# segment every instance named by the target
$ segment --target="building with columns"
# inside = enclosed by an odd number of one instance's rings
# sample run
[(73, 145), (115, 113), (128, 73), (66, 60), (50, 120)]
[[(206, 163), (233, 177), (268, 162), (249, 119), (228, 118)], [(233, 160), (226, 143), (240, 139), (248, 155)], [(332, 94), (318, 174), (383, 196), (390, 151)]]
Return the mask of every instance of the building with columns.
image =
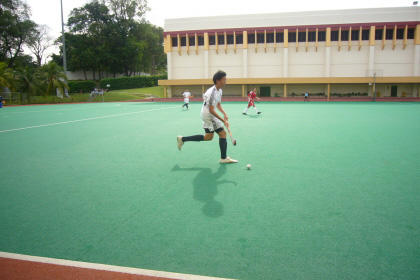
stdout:
[(168, 79), (159, 81), (164, 87), (166, 97), (178, 97), (187, 88), (194, 94), (203, 93), (212, 83), (212, 76), (218, 69), (227, 72), (228, 84), (224, 90), (224, 96), (245, 96), (247, 91), (256, 86), (261, 96), (282, 97), (300, 96), (307, 92), (314, 96), (373, 96), (374, 92), (376, 97), (419, 97), (420, 87), (420, 7), (413, 7), (339, 10), (283, 13), (172, 19), (165, 20), (164, 33), (164, 50), (167, 55)]

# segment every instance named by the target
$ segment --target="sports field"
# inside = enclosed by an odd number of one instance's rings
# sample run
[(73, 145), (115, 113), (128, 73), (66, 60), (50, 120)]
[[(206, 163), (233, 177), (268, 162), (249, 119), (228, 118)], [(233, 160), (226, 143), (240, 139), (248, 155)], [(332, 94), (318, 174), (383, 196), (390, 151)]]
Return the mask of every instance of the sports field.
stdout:
[[(228, 156), (238, 160), (239, 164), (221, 165), (217, 135), (212, 142), (187, 143), (178, 151), (175, 136), (202, 134), (199, 103), (190, 103), (190, 111), (181, 111), (182, 103), (119, 103), (9, 107), (0, 109), (0, 186), (0, 251), (26, 255), (178, 273), (237, 279), (419, 279), (420, 271), (420, 103), (283, 103), (277, 102), (256, 104), (263, 114), (257, 116), (252, 108), (248, 110), (248, 117), (241, 114), (247, 103), (223, 103), (229, 115), (232, 132), (238, 143), (234, 148), (228, 140)], [(252, 164), (252, 170), (245, 170), (248, 163)]]

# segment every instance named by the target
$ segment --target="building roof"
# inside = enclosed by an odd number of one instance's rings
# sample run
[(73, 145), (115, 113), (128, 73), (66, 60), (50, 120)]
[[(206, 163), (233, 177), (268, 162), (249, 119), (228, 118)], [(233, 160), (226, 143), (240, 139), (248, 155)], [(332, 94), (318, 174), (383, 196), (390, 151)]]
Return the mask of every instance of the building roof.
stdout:
[(356, 9), (314, 11), (260, 14), (220, 16), (183, 18), (175, 19), (165, 19), (164, 30), (165, 34), (170, 34), (179, 32), (192, 31), (199, 32), (217, 30), (237, 30), (275, 28), (286, 28), (303, 26), (308, 27), (318, 27), (339, 25), (360, 26), (380, 25), (386, 23), (389, 25), (413, 25), (420, 24), (420, 6), (413, 6), (409, 7), (404, 7)]

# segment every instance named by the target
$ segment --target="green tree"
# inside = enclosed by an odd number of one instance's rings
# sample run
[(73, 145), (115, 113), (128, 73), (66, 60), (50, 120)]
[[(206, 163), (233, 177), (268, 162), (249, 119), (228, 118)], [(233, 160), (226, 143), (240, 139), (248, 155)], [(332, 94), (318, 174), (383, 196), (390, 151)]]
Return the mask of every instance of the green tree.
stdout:
[(0, 61), (7, 61), (8, 67), (12, 67), (17, 56), (23, 53), (23, 46), (27, 41), (29, 37), (35, 30), (36, 25), (30, 18), (30, 8), (23, 0), (2, 0), (0, 3)]
[(16, 78), (17, 87), (18, 91), (19, 91), (26, 94), (26, 98), (28, 102), (30, 101), (30, 97), (38, 95), (39, 94), (43, 94), (41, 81), (39, 73), (35, 68), (26, 66), (23, 70), (17, 71), (16, 72)]
[(49, 63), (43, 65), (40, 69), (40, 79), (45, 89), (44, 93), (48, 95), (55, 94), (56, 89), (58, 89), (60, 93), (64, 95), (65, 89), (69, 89), (67, 82), (67, 77), (64, 73), (64, 69), (51, 60)]
[(13, 89), (14, 87), (14, 79), (13, 70), (7, 67), (7, 64), (3, 62), (0, 62), (0, 91), (4, 88), (8, 88)]

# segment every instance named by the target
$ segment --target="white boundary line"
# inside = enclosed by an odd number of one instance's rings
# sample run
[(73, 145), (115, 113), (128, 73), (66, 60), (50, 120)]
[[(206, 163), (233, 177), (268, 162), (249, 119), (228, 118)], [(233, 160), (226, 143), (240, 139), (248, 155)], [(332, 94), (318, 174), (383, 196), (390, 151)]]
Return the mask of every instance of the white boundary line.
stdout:
[(70, 121), (55, 123), (41, 125), (28, 127), (12, 129), (0, 131), (0, 133), (29, 129), (42, 127), (58, 125), (63, 124), (78, 122), (91, 120), (107, 118), (119, 116), (134, 114), (142, 113), (147, 112), (155, 111), (173, 108), (179, 107), (177, 106), (170, 106), (172, 107), (167, 107), (163, 108), (141, 111), (126, 113), (111, 115), (98, 117), (83, 119)]
[[(122, 104), (117, 104), (119, 105), (107, 106), (94, 107), (78, 108), (65, 109), (49, 110), (32, 111), (14, 112), (7, 112), (4, 114), (16, 114), (29, 113), (36, 112), (34, 113), (43, 112), (62, 111), (67, 110), (75, 110), (88, 109), (105, 108), (109, 108), (118, 107)], [(68, 105), (75, 105), (73, 104), (65, 104)]]
[(211, 277), (188, 274), (175, 273), (169, 272), (150, 270), (109, 265), (75, 261), (42, 257), (10, 253), (4, 252), (0, 252), (0, 257), (5, 258), (27, 261), (50, 264), (80, 268), (99, 270), (106, 271), (124, 273), (147, 276), (161, 277), (170, 279), (191, 280), (231, 280), (231, 279)]

